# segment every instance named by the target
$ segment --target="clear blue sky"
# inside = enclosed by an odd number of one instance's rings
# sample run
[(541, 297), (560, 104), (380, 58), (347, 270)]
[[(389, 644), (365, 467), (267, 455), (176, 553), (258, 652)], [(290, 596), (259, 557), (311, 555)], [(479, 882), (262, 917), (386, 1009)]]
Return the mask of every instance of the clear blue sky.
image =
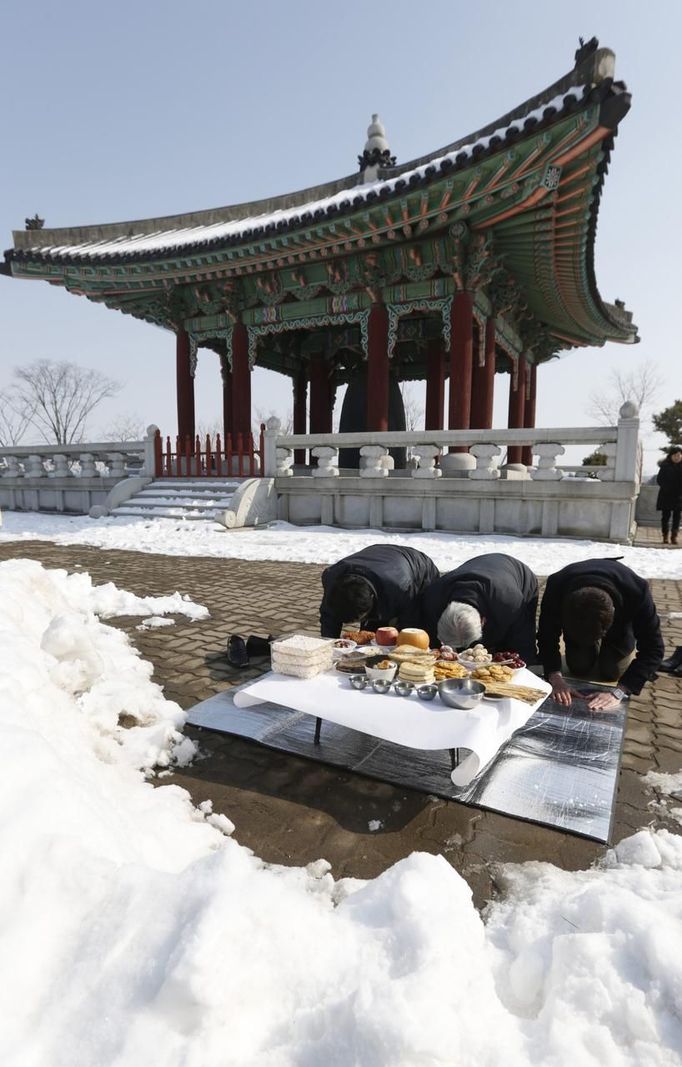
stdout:
[[(634, 313), (643, 341), (635, 348), (614, 345), (571, 353), (543, 369), (539, 377), (538, 425), (585, 425), (589, 391), (605, 385), (612, 367), (631, 369), (646, 358), (657, 362), (665, 379), (657, 409), (682, 396), (678, 341), (680, 200), (676, 185), (681, 163), (679, 93), (682, 6), (672, 2), (575, 2), (548, 6), (525, 0), (502, 2), (347, 0), (342, 4), (296, 0), (244, 4), (223, 0), (120, 0), (115, 4), (67, 0), (2, 4), (0, 35), (2, 46), (3, 106), (0, 115), (0, 228), (3, 249), (11, 245), (11, 232), (37, 211), (51, 227), (98, 223), (196, 210), (284, 192), (354, 172), (372, 111), (379, 111), (399, 162), (425, 153), (473, 131), (545, 87), (571, 67), (578, 38), (595, 36), (617, 53), (616, 72), (633, 93), (633, 105), (617, 139), (600, 211), (596, 250), (597, 281), (604, 299), (622, 298)], [(170, 334), (42, 284), (0, 279), (0, 384), (10, 381), (13, 367), (37, 358), (69, 359), (98, 368), (125, 383), (122, 392), (92, 419), (91, 438), (125, 410), (172, 432), (175, 423), (174, 340)], [(205, 424), (218, 418), (220, 381), (216, 356), (202, 350), (197, 382), (197, 419)], [(290, 406), (289, 380), (258, 370), (254, 373), (254, 407), (284, 411)], [(502, 408), (507, 385), (503, 376), (498, 407)]]

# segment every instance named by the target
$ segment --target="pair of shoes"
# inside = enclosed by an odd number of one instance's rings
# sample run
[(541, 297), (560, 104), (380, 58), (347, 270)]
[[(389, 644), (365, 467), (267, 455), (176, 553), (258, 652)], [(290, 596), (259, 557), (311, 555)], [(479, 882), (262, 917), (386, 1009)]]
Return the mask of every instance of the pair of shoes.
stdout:
[(229, 637), (227, 644), (227, 659), (231, 666), (238, 667), (242, 667), (247, 665), (249, 661), (249, 656), (244, 638), (239, 635), (234, 634)]
[(266, 638), (260, 637), (256, 635), (252, 635), (247, 638), (246, 645), (246, 650), (249, 656), (256, 657), (264, 657), (270, 655), (270, 643), (273, 639), (271, 634)]
[(669, 673), (678, 673), (678, 669), (682, 668), (682, 646), (677, 646), (677, 647), (671, 656), (662, 661), (659, 667), (660, 670)]

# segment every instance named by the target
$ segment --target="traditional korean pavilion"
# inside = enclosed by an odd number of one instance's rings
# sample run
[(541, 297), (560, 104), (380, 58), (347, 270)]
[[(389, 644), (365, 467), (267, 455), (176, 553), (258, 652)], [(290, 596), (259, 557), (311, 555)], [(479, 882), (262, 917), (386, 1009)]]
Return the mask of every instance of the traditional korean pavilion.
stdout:
[[(426, 379), (425, 429), (491, 428), (496, 373), (510, 373), (509, 427), (534, 427), (537, 367), (564, 349), (639, 340), (631, 315), (620, 301), (606, 303), (598, 292), (594, 269), (594, 247), (600, 198), (615, 137), (632, 100), (623, 83), (614, 79), (614, 54), (593, 40), (577, 49), (574, 68), (544, 91), (477, 132), (412, 161), (397, 166), (378, 116), (373, 117), (355, 175), (271, 199), (188, 214), (103, 225), (49, 229), (36, 217), (17, 233), (0, 271), (15, 278), (44, 280), (175, 333), (178, 433), (194, 435), (194, 377), (199, 346), (214, 351), (220, 360), (225, 434), (251, 432), (251, 371), (256, 364), (292, 378), (295, 433), (331, 431), (335, 389), (348, 382), (340, 430), (404, 429), (398, 382)], [(444, 413), (444, 381), (449, 376), (449, 411)]]

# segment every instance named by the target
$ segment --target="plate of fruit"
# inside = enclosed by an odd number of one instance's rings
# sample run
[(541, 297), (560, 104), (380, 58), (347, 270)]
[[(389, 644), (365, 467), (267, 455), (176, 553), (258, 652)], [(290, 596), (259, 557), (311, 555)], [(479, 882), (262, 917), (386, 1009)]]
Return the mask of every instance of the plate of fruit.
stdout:
[(499, 651), (494, 653), (492, 659), (494, 664), (510, 667), (514, 671), (521, 669), (526, 667), (526, 663), (517, 652), (511, 651)]

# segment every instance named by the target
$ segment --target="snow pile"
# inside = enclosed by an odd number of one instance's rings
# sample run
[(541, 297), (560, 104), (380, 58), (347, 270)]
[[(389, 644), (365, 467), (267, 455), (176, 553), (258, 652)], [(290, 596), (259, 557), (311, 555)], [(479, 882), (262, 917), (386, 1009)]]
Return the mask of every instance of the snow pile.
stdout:
[[(595, 870), (571, 874), (539, 863), (506, 870), (509, 894), (483, 921), (472, 905), (468, 886), (442, 857), (414, 853), (368, 884), (349, 879), (335, 884), (323, 859), (305, 868), (270, 868), (228, 836), (234, 827), (205, 802), (198, 810), (177, 786), (153, 787), (143, 773), (153, 759), (165, 766), (173, 754), (188, 757), (191, 745), (180, 740), (181, 709), (164, 699), (125, 635), (96, 619), (96, 588), (25, 560), (0, 564), (0, 736), (6, 756), (0, 786), (0, 853), (4, 858), (0, 890), (0, 1039), (3, 1067), (75, 1067), (96, 1064), (136, 1067), (146, 1062), (171, 1067), (338, 1067), (498, 1067), (589, 1067), (672, 1067), (682, 1046), (682, 839), (663, 832), (636, 834)], [(122, 730), (120, 716), (137, 724)]]
[(267, 528), (230, 530), (208, 522), (111, 518), (96, 520), (85, 517), (52, 516), (47, 514), (7, 512), (0, 542), (33, 539), (45, 540), (64, 545), (85, 545), (103, 548), (193, 557), (202, 556), (248, 560), (331, 564), (349, 554), (375, 543), (408, 545), (429, 554), (441, 571), (452, 569), (472, 557), (487, 552), (506, 552), (527, 564), (537, 575), (548, 575), (570, 563), (589, 558), (619, 558), (644, 578), (682, 579), (682, 552), (663, 552), (658, 549), (624, 546), (586, 540), (522, 538), (505, 535), (461, 535), (445, 533), (396, 533), (372, 529), (350, 530), (321, 526), (301, 527), (278, 521)]

